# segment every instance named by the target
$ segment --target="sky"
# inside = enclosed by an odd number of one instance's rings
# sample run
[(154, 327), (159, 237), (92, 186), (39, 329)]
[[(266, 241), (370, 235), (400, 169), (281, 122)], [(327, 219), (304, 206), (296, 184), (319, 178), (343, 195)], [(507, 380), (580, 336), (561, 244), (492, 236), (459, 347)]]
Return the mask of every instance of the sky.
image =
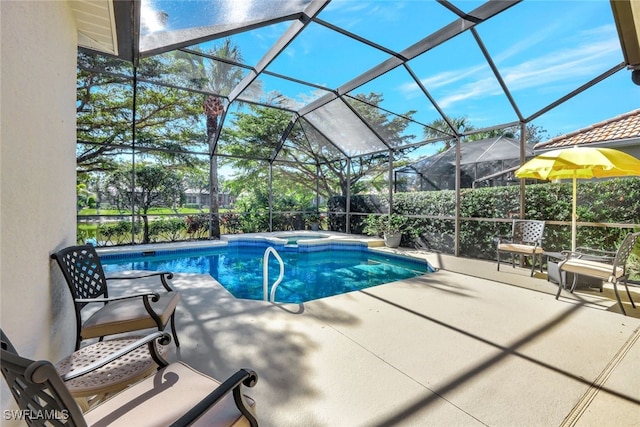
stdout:
[[(527, 0), (476, 26), (476, 35), (468, 30), (407, 62), (408, 68), (416, 75), (440, 108), (451, 118), (464, 117), (475, 129), (518, 121), (517, 110), (526, 119), (622, 62), (623, 58), (609, 0), (555, 1)], [(456, 19), (456, 15), (433, 0), (334, 0), (317, 16), (323, 20), (372, 41), (385, 48), (400, 52)], [(390, 58), (388, 52), (368, 46), (315, 23), (310, 24), (266, 69), (270, 71), (334, 90)], [(630, 111), (640, 108), (640, 87), (632, 84), (630, 71), (624, 69), (531, 122), (546, 130), (549, 138), (574, 131)], [(216, 20), (238, 22), (266, 14), (277, 13), (283, 4), (292, 9), (309, 0), (218, 0), (214, 2), (206, 0), (184, 1), (146, 0), (142, 6), (147, 10), (163, 10), (169, 19), (145, 22), (147, 32), (177, 30), (189, 27), (219, 24)], [(382, 107), (399, 114), (414, 110), (414, 118), (423, 125), (439, 118), (439, 114), (405, 68), (401, 66), (353, 90), (352, 94), (374, 92), (383, 94)], [(245, 63), (255, 66), (290, 25), (289, 21), (232, 36), (232, 40), (240, 48)], [(276, 91), (288, 97), (290, 106), (299, 107), (326, 93), (321, 89), (262, 75), (263, 92), (258, 99), (265, 101)], [(496, 79), (481, 49), (486, 49), (515, 103), (515, 108)], [(451, 0), (454, 5), (465, 12), (471, 12), (483, 2)], [(410, 128), (412, 133), (421, 134), (421, 127)]]

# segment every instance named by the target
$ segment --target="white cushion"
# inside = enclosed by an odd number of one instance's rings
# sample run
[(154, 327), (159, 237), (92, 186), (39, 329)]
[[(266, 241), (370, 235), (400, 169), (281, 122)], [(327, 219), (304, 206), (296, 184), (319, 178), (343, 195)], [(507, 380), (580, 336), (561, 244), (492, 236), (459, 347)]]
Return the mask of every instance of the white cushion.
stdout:
[[(157, 328), (155, 321), (151, 318), (144, 306), (142, 298), (136, 298), (113, 301), (108, 303), (93, 314), (83, 323), (81, 334), (83, 339), (99, 337), (113, 334), (140, 330), (150, 328)], [(166, 325), (175, 310), (181, 295), (177, 292), (167, 292), (161, 295), (158, 302), (150, 302), (151, 307), (159, 316), (163, 325)]]
[(561, 271), (565, 271), (575, 273), (582, 275), (600, 278), (604, 280), (611, 281), (619, 279), (624, 273), (624, 269), (621, 267), (616, 267), (615, 272), (613, 265), (605, 263), (575, 258), (571, 258), (560, 265)]
[(540, 247), (536, 247), (532, 245), (521, 244), (511, 243), (501, 243), (497, 246), (499, 251), (511, 252), (527, 254), (539, 254), (543, 253), (543, 249)]
[[(221, 384), (216, 380), (201, 373), (180, 361), (169, 365), (150, 377), (113, 396), (84, 414), (87, 424), (92, 427), (103, 426), (117, 427), (148, 426), (166, 427), (173, 423)], [(199, 426), (249, 426), (248, 420), (237, 410), (231, 391), (192, 425)], [(247, 397), (247, 402), (253, 407), (256, 403)]]

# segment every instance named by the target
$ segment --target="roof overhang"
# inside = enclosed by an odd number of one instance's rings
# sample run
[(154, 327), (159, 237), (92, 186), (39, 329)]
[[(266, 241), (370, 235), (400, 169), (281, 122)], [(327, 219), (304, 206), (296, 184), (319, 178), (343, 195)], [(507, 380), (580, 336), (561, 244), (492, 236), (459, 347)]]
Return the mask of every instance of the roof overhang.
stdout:
[(116, 18), (114, 12), (114, 3), (110, 0), (74, 0), (68, 2), (74, 16), (76, 23), (78, 38), (78, 46), (95, 51), (117, 56), (119, 55), (118, 42), (116, 27)]
[(138, 47), (139, 9), (141, 3), (137, 0), (67, 0), (75, 19), (78, 37), (78, 48), (114, 56), (132, 62), (136, 59), (136, 54)]
[(628, 67), (633, 70), (632, 75), (632, 79), (636, 84), (640, 85), (640, 3), (636, 0), (610, 0), (615, 21), (625, 61)]

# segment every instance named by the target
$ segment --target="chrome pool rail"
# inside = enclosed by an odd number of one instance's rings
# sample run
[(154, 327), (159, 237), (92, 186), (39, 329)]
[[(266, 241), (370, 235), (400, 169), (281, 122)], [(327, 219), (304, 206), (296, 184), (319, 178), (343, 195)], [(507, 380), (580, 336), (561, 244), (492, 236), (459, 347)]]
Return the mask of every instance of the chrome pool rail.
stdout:
[[(275, 298), (275, 293), (278, 286), (282, 280), (284, 275), (284, 264), (282, 259), (276, 249), (270, 246), (265, 251), (263, 258), (263, 300), (273, 302)], [(274, 283), (270, 294), (268, 298), (268, 260), (271, 253), (279, 261), (279, 277)]]

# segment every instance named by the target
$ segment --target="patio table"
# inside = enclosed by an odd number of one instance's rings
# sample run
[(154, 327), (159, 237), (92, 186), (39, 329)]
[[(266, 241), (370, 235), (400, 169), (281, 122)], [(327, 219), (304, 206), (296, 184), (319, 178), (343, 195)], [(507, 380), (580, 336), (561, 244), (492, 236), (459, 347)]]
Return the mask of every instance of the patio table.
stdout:
[[(152, 374), (158, 367), (152, 358), (146, 345), (145, 345), (100, 368), (79, 377), (66, 381), (65, 384), (84, 412), (94, 404), (104, 400), (108, 395), (122, 390), (131, 384)], [(141, 336), (128, 336), (126, 337), (97, 342), (82, 348), (57, 363), (55, 367), (61, 376), (73, 371), (90, 365), (106, 355), (111, 354), (142, 338)], [(163, 357), (166, 353), (168, 346), (157, 344), (159, 354)]]

